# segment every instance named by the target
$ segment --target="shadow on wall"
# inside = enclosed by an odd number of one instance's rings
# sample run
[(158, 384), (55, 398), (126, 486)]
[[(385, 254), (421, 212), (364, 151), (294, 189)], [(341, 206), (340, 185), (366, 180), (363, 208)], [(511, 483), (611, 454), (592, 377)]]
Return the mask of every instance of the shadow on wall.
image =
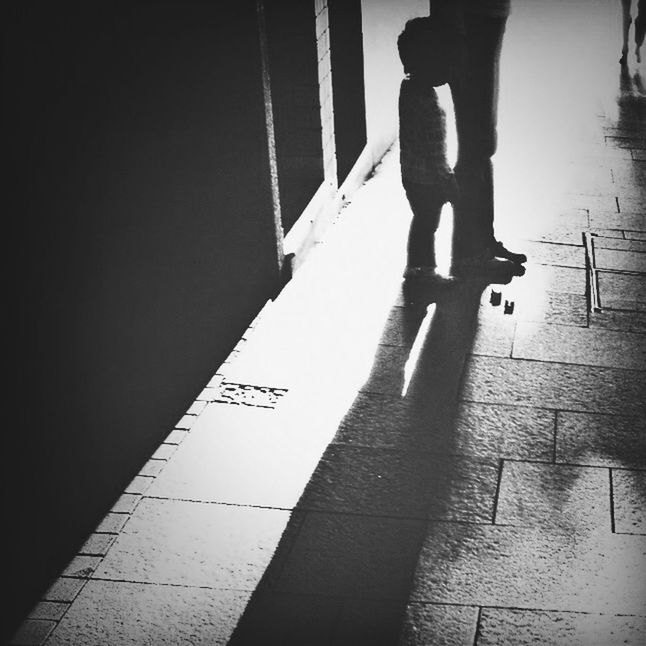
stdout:
[(361, 6), (364, 38), (363, 43), (365, 65), (364, 69), (367, 137), (374, 164), (376, 164), (397, 137), (398, 109), (397, 98), (403, 73), (396, 46), (397, 38), (407, 20), (417, 16), (429, 15), (429, 0), (399, 0), (395, 3), (390, 0), (362, 0)]

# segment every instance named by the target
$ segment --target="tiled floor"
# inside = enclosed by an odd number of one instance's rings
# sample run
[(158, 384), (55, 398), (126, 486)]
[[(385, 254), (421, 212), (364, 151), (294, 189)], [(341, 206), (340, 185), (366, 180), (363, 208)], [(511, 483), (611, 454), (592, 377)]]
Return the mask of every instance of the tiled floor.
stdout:
[[(18, 631), (13, 645), (265, 644), (489, 646), (646, 644), (646, 320), (644, 286), (646, 247), (646, 93), (635, 62), (619, 73), (619, 4), (592, 0), (584, 3), (518, 3), (506, 35), (497, 168), (498, 229), (531, 256), (526, 275), (504, 285), (458, 284), (429, 302), (410, 303), (400, 292), (404, 244), (409, 214), (399, 181), (396, 150), (389, 154), (276, 301), (268, 305), (229, 358)], [(592, 308), (592, 287), (598, 287), (600, 310)]]

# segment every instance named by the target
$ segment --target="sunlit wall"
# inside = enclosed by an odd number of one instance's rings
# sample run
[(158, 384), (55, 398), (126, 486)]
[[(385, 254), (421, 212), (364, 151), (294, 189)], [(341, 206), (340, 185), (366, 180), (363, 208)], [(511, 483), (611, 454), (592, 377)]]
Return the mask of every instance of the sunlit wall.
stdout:
[(402, 76), (402, 68), (398, 56), (396, 42), (398, 36), (407, 20), (416, 16), (429, 14), (429, 0), (362, 0), (365, 73), (366, 117), (368, 147), (376, 163), (396, 137), (398, 124), (397, 103), (399, 86)]

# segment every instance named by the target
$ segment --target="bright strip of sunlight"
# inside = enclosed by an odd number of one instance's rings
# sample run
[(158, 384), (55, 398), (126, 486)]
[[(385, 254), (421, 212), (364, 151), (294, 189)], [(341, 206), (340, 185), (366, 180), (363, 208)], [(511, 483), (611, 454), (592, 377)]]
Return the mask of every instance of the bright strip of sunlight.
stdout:
[(407, 392), (417, 365), (422, 348), (436, 311), (436, 304), (433, 303), (428, 306), (426, 314), (420, 325), (414, 342), (404, 368), (404, 379), (401, 396), (405, 397)]

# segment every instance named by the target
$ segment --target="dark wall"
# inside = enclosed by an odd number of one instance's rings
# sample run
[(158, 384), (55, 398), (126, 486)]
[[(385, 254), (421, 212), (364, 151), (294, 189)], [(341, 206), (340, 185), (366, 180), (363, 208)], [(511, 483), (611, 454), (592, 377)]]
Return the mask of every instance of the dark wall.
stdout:
[(334, 118), (335, 142), (337, 157), (337, 177), (339, 186), (343, 183), (366, 144), (366, 117), (361, 0), (328, 0), (331, 61), (334, 104)]
[(276, 145), (278, 177), (283, 228), (287, 233), (301, 214), (324, 179), (316, 33), (314, 0), (266, 0), (265, 5), (266, 29)]
[(5, 243), (9, 251), (7, 317), (10, 321), (8, 374), (10, 378), (5, 434), (4, 502), (4, 585), (12, 594), (11, 605), (3, 610), (5, 630), (28, 609), (173, 426), (239, 338), (242, 331), (276, 287), (276, 251), (267, 158), (260, 58), (255, 7), (253, 0), (149, 2), (131, 0), (127, 3), (23, 2), (3, 11), (3, 94), (7, 171), (5, 175)]

